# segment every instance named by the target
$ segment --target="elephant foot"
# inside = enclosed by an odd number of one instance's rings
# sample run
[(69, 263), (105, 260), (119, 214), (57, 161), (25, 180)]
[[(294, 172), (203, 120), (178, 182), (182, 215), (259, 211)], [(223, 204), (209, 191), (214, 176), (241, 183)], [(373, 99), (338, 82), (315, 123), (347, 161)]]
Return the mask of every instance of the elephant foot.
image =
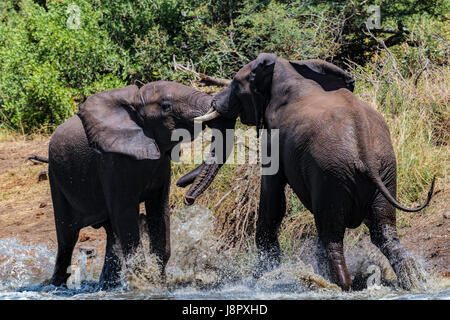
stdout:
[(352, 283), (345, 261), (343, 250), (343, 243), (330, 243), (326, 245), (326, 249), (330, 265), (332, 275), (335, 283), (340, 286), (342, 290), (346, 291), (350, 291), (352, 287)]
[(416, 260), (409, 256), (392, 266), (397, 277), (398, 285), (402, 288), (409, 291), (417, 291), (424, 290), (426, 285), (426, 272), (422, 267)]
[(100, 280), (99, 282), (99, 286), (100, 290), (104, 291), (108, 291), (113, 290), (117, 288), (121, 285), (121, 282), (117, 280)]
[(119, 277), (119, 272), (105, 272), (107, 273), (102, 272), (99, 282), (99, 286), (101, 290), (105, 290), (106, 291), (115, 289), (121, 285), (120, 276)]
[(63, 275), (53, 275), (50, 281), (50, 285), (52, 285), (56, 287), (66, 287), (66, 283), (71, 274), (69, 273), (67, 273)]
[(120, 271), (120, 267), (119, 266), (114, 264), (110, 264), (110, 265), (103, 269), (101, 275), (100, 274), (99, 286), (101, 290), (112, 290), (120, 286), (121, 285), (120, 274), (119, 276)]
[(161, 281), (163, 284), (167, 283), (167, 277), (165, 271), (160, 274)]

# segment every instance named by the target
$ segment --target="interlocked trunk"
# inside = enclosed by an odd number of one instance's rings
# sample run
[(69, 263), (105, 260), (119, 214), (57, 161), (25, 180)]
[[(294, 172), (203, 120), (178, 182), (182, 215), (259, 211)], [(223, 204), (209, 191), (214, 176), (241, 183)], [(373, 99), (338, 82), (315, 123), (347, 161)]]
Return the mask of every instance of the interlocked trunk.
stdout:
[(222, 158), (220, 155), (216, 155), (216, 151), (214, 149), (214, 143), (212, 143), (210, 153), (208, 159), (199, 166), (178, 180), (177, 186), (184, 187), (192, 183), (185, 197), (185, 205), (191, 205), (195, 202), (196, 198), (202, 194), (211, 184), (228, 157), (232, 149), (232, 144), (234, 141), (234, 135), (227, 137), (226, 130), (229, 129), (234, 129), (235, 120), (229, 120), (222, 118), (218, 118), (207, 123), (211, 128), (219, 130), (223, 138), (223, 146), (225, 152), (222, 152)]

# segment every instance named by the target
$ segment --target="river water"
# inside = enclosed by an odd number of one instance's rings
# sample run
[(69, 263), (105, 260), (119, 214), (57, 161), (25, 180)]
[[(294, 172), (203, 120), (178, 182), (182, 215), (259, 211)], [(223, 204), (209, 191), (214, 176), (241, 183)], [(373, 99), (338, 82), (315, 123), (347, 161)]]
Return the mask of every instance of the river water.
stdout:
[[(99, 291), (96, 287), (99, 272), (103, 262), (100, 257), (90, 258), (82, 252), (73, 254), (72, 276), (68, 280), (68, 289), (56, 288), (45, 284), (51, 276), (56, 253), (43, 245), (24, 243), (14, 238), (8, 239), (0, 239), (0, 300), (17, 299), (51, 300), (72, 299), (80, 300), (101, 299), (190, 299), (197, 300), (220, 299), (281, 299), (285, 300), (302, 299), (450, 299), (450, 282), (448, 278), (441, 278), (427, 274), (427, 282), (421, 290), (410, 292), (399, 289), (395, 284), (371, 277), (367, 279), (368, 288), (348, 293), (344, 292), (321, 276), (314, 272), (314, 267), (299, 260), (284, 259), (281, 267), (265, 275), (257, 281), (252, 278), (251, 274), (255, 259), (255, 253), (229, 250), (219, 250), (220, 243), (213, 234), (214, 221), (212, 213), (206, 209), (195, 207), (180, 211), (172, 216), (171, 236), (172, 252), (166, 271), (167, 277), (165, 283), (160, 279), (155, 258), (147, 253), (148, 241), (144, 235), (142, 246), (128, 262), (130, 268), (121, 274), (123, 286), (113, 291)], [(357, 251), (362, 260), (367, 249)]]

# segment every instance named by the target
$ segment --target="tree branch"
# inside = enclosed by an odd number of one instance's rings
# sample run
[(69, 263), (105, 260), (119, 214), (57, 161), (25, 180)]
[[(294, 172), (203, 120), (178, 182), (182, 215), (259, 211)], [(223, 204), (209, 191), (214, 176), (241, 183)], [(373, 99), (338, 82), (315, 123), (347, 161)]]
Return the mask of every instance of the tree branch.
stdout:
[(370, 36), (387, 52), (392, 61), (392, 65), (394, 69), (402, 80), (402, 81), (408, 85), (407, 81), (405, 80), (397, 66), (396, 59), (392, 52), (390, 51), (385, 43), (382, 39), (377, 38), (372, 34), (370, 29), (366, 26), (367, 31)]
[(193, 65), (188, 64), (188, 66), (186, 66), (179, 64), (176, 60), (174, 55), (173, 58), (174, 66), (175, 70), (180, 70), (180, 71), (192, 73), (199, 81), (205, 85), (223, 86), (221, 87), (228, 86), (231, 82), (232, 81), (228, 79), (218, 78), (210, 76), (200, 73), (196, 72)]

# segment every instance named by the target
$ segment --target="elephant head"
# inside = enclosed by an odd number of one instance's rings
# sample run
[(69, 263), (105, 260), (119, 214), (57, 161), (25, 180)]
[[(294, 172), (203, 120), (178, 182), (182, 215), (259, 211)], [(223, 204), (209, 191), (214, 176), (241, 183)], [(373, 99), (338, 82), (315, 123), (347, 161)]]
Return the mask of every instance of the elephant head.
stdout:
[[(218, 130), (225, 136), (225, 128), (234, 128), (235, 120), (217, 121), (213, 120), (214, 113), (208, 112), (211, 107), (213, 96), (193, 89), (187, 86), (175, 82), (157, 81), (145, 85), (140, 88), (134, 85), (110, 90), (90, 96), (81, 106), (78, 114), (81, 119), (91, 147), (101, 152), (117, 153), (126, 155), (138, 160), (155, 160), (161, 158), (162, 154), (169, 152), (179, 141), (172, 141), (172, 134), (175, 129), (187, 129), (194, 139), (194, 119), (199, 119), (212, 128)], [(196, 173), (196, 181), (191, 188), (190, 194), (197, 195), (204, 191), (213, 180), (223, 162), (219, 160), (203, 163)], [(214, 147), (210, 153), (210, 158), (215, 159), (215, 152)]]
[[(230, 124), (234, 124), (234, 120), (239, 116), (242, 123), (260, 128), (263, 126), (265, 110), (271, 99), (271, 87), (275, 64), (278, 58), (277, 54), (272, 54), (262, 53), (255, 59), (240, 69), (236, 74), (229, 86), (217, 94), (212, 101), (212, 108), (207, 116), (198, 118), (201, 120), (214, 121), (216, 126), (221, 125), (230, 128)], [(353, 91), (355, 82), (351, 75), (334, 65), (325, 61), (316, 59), (312, 60), (288, 61), (288, 63), (292, 68), (294, 74), (290, 73), (286, 76), (301, 77), (312, 80), (319, 84), (324, 90), (329, 91), (344, 88)], [(183, 187), (195, 181), (200, 181), (199, 177), (203, 164), (183, 177), (178, 181), (177, 185)]]

